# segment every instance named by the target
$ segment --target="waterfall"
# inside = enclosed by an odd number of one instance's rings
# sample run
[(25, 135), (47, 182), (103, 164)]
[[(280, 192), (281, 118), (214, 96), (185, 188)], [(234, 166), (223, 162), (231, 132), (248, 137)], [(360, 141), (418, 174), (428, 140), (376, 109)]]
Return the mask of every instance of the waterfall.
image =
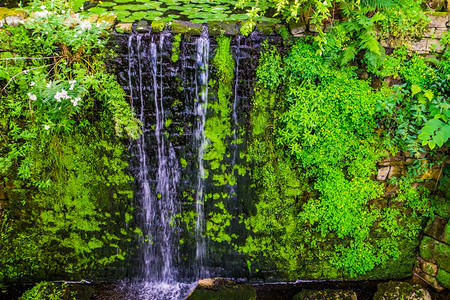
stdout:
[(197, 45), (196, 62), (198, 67), (196, 74), (196, 93), (197, 97), (196, 101), (197, 125), (195, 131), (195, 136), (198, 146), (198, 180), (195, 203), (196, 203), (196, 222), (195, 226), (196, 242), (196, 256), (197, 278), (203, 278), (210, 276), (205, 268), (206, 250), (206, 241), (204, 237), (204, 232), (205, 226), (204, 221), (205, 217), (204, 206), (204, 187), (205, 173), (203, 161), (204, 153), (207, 146), (207, 141), (205, 135), (205, 128), (208, 98), (208, 82), (209, 60), (209, 48), (210, 46), (208, 32), (206, 27), (204, 27), (201, 36), (197, 40)]
[[(178, 245), (179, 239), (177, 235), (175, 217), (180, 211), (177, 195), (177, 189), (180, 179), (180, 169), (177, 156), (174, 147), (166, 135), (164, 126), (166, 122), (163, 92), (163, 48), (166, 34), (162, 33), (159, 37), (159, 42), (155, 41), (157, 37), (147, 34), (130, 35), (128, 42), (128, 53), (129, 65), (128, 76), (130, 95), (137, 114), (142, 124), (143, 134), (136, 142), (135, 149), (138, 165), (136, 180), (139, 188), (137, 197), (141, 203), (143, 211), (142, 218), (142, 229), (145, 238), (142, 245), (143, 259), (141, 275), (139, 279), (144, 284), (137, 288), (140, 292), (139, 299), (181, 299), (190, 288), (190, 285), (179, 283), (177, 270), (175, 266), (178, 255)], [(154, 107), (151, 111), (148, 107), (152, 100)], [(148, 153), (156, 153), (156, 160)], [(137, 62), (133, 57), (137, 57)], [(132, 71), (137, 69), (137, 73)]]
[[(237, 35), (237, 41), (235, 59), (235, 78), (234, 97), (232, 111), (232, 126), (234, 126), (233, 133), (233, 141), (231, 147), (231, 168), (233, 173), (235, 173), (234, 169), (236, 162), (236, 156), (238, 152), (238, 148), (237, 139), (239, 127), (238, 125), (237, 108), (238, 103), (239, 99), (238, 91), (239, 85), (239, 74), (240, 52), (240, 47), (241, 35)], [(235, 197), (236, 190), (235, 189), (235, 185), (230, 186), (230, 196)]]

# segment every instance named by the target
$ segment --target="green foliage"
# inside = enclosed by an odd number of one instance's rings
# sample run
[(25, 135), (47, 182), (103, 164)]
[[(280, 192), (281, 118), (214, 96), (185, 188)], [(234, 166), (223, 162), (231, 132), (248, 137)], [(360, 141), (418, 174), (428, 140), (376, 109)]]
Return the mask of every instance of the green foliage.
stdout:
[[(385, 87), (379, 90), (373, 90), (368, 81), (357, 79), (352, 68), (334, 66), (332, 57), (336, 55), (340, 38), (329, 39), (335, 44), (329, 46), (331, 54), (327, 57), (316, 57), (317, 48), (302, 41), (293, 46), (287, 57), (283, 58), (274, 49), (267, 48), (262, 55), (257, 72), (258, 80), (253, 104), (252, 121), (253, 132), (248, 154), (254, 165), (252, 174), (258, 194), (258, 199), (255, 203), (257, 212), (244, 220), (247, 228), (253, 232), (239, 250), (250, 255), (252, 268), (262, 255), (269, 258), (278, 265), (279, 269), (289, 269), (295, 276), (304, 268), (312, 268), (304, 260), (309, 260), (327, 267), (331, 277), (341, 276), (339, 270), (348, 276), (357, 276), (370, 272), (376, 267), (383, 267), (405, 255), (401, 248), (415, 243), (420, 228), (421, 218), (430, 212), (429, 200), (423, 190), (411, 189), (412, 174), (408, 180), (398, 182), (400, 189), (398, 199), (404, 205), (384, 207), (377, 205), (376, 199), (383, 201), (383, 186), (370, 179), (376, 169), (376, 162), (381, 159), (385, 150), (380, 138), (375, 132), (381, 104), (394, 107), (402, 102), (393, 88)], [(428, 97), (426, 91), (414, 88), (414, 96), (417, 100)], [(407, 207), (412, 208), (413, 216), (407, 221), (402, 219)], [(276, 93), (275, 89), (282, 89), (282, 93)], [(312, 269), (306, 276), (313, 274)]]
[(55, 300), (72, 299), (76, 299), (76, 293), (68, 291), (66, 283), (58, 284), (50, 282), (45, 282), (43, 281), (34, 286), (32, 289), (26, 291), (19, 299), (22, 300)]
[(125, 251), (121, 249), (135, 234), (132, 226), (121, 228), (131, 221), (130, 201), (133, 195), (130, 184), (133, 179), (127, 174), (126, 149), (121, 138), (127, 137), (136, 138), (140, 133), (139, 124), (130, 106), (125, 100), (123, 91), (111, 75), (106, 73), (104, 61), (109, 53), (103, 48), (106, 42), (106, 33), (102, 28), (73, 13), (66, 3), (57, 1), (44, 5), (37, 1), (32, 3), (35, 17), (24, 25), (8, 28), (8, 33), (1, 31), (2, 47), (8, 51), (0, 54), (0, 84), (3, 89), (0, 98), (0, 131), (2, 138), (0, 145), (0, 179), (12, 186), (7, 192), (7, 208), (3, 211), (0, 238), (1, 245), (0, 276), (1, 281), (27, 280), (52, 276), (67, 276), (71, 278), (94, 275), (95, 270), (124, 259)]

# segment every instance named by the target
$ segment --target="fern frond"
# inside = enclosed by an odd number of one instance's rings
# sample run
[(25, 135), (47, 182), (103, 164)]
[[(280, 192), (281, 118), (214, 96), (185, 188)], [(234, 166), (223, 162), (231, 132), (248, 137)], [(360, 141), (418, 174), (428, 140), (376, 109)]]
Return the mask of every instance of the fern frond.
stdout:
[(357, 53), (357, 48), (352, 45), (350, 46), (348, 46), (342, 53), (340, 64), (342, 66), (346, 64), (354, 59)]
[(377, 69), (379, 68), (384, 61), (385, 55), (385, 50), (379, 43), (378, 46), (378, 52), (366, 51), (364, 58), (365, 59), (367, 64), (371, 66), (372, 68)]
[(366, 7), (374, 9), (381, 9), (390, 8), (396, 5), (396, 2), (392, 0), (363, 0), (359, 3), (361, 3), (361, 7), (364, 8)]
[(368, 31), (360, 36), (360, 49), (375, 53), (375, 54), (380, 55), (381, 55), (380, 46), (380, 44), (375, 37), (373, 31)]

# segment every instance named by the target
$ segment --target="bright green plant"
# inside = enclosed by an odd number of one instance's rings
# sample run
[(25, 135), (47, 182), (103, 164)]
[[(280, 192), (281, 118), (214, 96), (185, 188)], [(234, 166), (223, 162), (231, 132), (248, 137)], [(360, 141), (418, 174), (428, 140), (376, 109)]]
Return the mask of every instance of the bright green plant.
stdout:
[(0, 281), (27, 280), (52, 276), (65, 276), (78, 279), (82, 276), (95, 276), (95, 270), (116, 264), (125, 258), (125, 246), (139, 231), (133, 228), (130, 201), (133, 196), (130, 183), (132, 179), (128, 174), (124, 138), (137, 138), (140, 133), (139, 125), (121, 87), (106, 70), (104, 60), (111, 54), (103, 48), (108, 37), (102, 25), (98, 25), (74, 13), (68, 4), (62, 1), (43, 3), (35, 1), (32, 5), (31, 19), (25, 24), (0, 32), (2, 42), (0, 58), (0, 133), (2, 137), (0, 144), (0, 179), (12, 187), (7, 192), (7, 208), (2, 212), (1, 237)]

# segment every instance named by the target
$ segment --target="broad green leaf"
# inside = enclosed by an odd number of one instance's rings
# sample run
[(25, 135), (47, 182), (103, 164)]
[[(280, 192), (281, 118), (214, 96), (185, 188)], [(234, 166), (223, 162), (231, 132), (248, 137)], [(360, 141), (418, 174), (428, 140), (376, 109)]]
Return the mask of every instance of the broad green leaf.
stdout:
[(443, 133), (440, 131), (439, 130), (433, 138), (433, 142), (434, 140), (438, 146), (438, 147), (442, 147), (442, 146), (445, 141), (444, 137), (445, 139), (444, 133)]
[(418, 85), (414, 84), (411, 87), (411, 92), (412, 96), (413, 96), (421, 92), (422, 90)]
[(435, 148), (436, 144), (437, 143), (433, 140), (430, 140), (428, 143), (429, 146), (431, 150)]
[(424, 92), (424, 96), (430, 101), (433, 99), (434, 95), (432, 91), (431, 90), (427, 90)]
[(430, 138), (431, 136), (432, 135), (426, 132), (422, 132), (424, 133), (419, 134), (418, 138), (423, 141), (428, 141)]
[(426, 126), (421, 129), (421, 133), (428, 133), (429, 135), (433, 134), (436, 130), (437, 129), (431, 126)]
[(447, 124), (443, 126), (440, 131), (441, 132), (444, 134), (447, 139), (450, 139), (450, 125), (448, 124)]
[(430, 120), (425, 123), (425, 127), (430, 126), (434, 128), (435, 130), (443, 126), (444, 123), (438, 119), (432, 119)]

